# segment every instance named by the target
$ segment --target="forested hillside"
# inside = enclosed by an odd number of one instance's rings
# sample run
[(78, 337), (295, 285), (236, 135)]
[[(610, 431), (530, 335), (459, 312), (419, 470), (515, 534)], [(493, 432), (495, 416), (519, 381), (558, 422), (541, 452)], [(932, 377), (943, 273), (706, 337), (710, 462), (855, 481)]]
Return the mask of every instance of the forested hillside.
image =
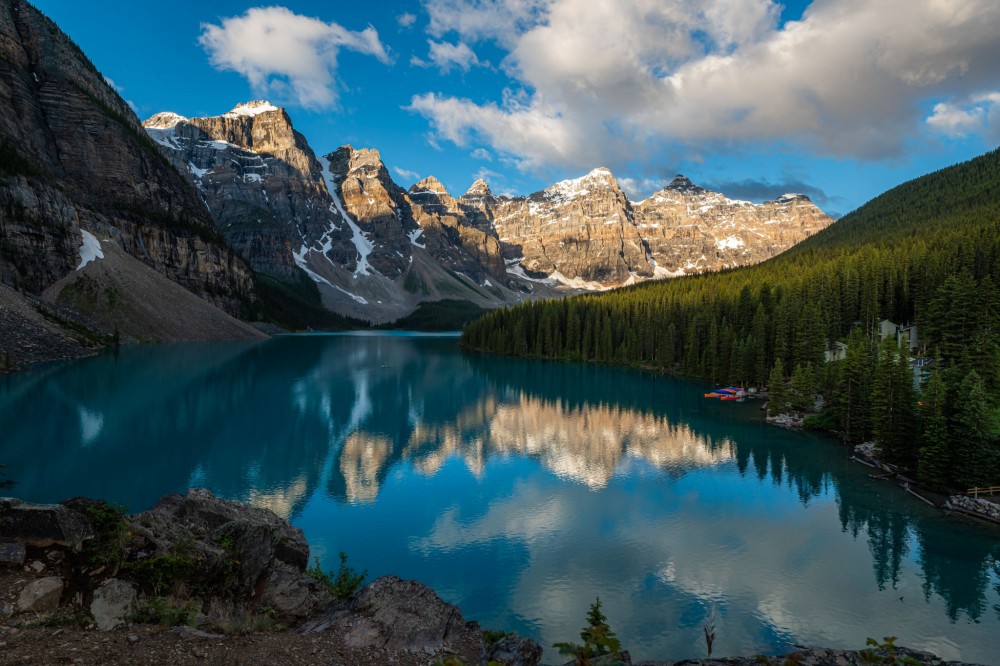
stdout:
[[(465, 328), (463, 343), (469, 349), (542, 358), (634, 364), (669, 369), (723, 383), (774, 386), (778, 399), (771, 409), (810, 402), (814, 389), (826, 396), (829, 406), (823, 418), (853, 442), (875, 437), (890, 461), (920, 466), (921, 478), (932, 487), (1000, 483), (1000, 452), (995, 398), (1000, 394), (1000, 150), (928, 175), (887, 192), (790, 251), (754, 267), (658, 282), (560, 301), (531, 303), (490, 313)], [(918, 325), (921, 352), (934, 368), (919, 406), (906, 349), (879, 342), (878, 325), (882, 319)], [(824, 355), (838, 341), (847, 343), (846, 359), (826, 364)], [(787, 391), (778, 385), (778, 377), (795, 379)]]

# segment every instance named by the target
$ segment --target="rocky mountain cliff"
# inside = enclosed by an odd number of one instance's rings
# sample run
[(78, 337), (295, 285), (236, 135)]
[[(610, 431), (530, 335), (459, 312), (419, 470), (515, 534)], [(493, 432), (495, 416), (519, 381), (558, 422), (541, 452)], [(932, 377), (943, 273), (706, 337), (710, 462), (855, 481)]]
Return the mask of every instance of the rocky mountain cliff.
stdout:
[(653, 278), (670, 277), (749, 264), (768, 259), (831, 224), (833, 220), (803, 195), (785, 195), (777, 200), (759, 204), (729, 199), (723, 195), (700, 188), (681, 175), (651, 198), (633, 205), (608, 169), (598, 168), (581, 178), (564, 181), (527, 197), (494, 197), (485, 182), (479, 180), (457, 202), (466, 214), (465, 223), (497, 236), (512, 275), (585, 289), (601, 289)]
[(147, 132), (177, 169), (187, 174), (226, 240), (249, 260), (256, 271), (293, 283), (301, 270), (316, 283), (325, 306), (339, 313), (377, 322), (393, 320), (413, 310), (421, 301), (448, 298), (468, 300), (487, 308), (517, 300), (518, 295), (504, 286), (494, 289), (487, 276), (503, 286), (505, 272), (497, 241), (479, 230), (440, 220), (439, 216), (413, 203), (409, 195), (391, 180), (377, 150), (356, 150), (347, 145), (324, 157), (317, 157), (283, 110), (263, 100), (240, 105), (219, 117), (187, 118), (168, 112), (156, 114), (144, 123)]
[[(152, 271), (200, 296), (198, 308), (211, 308), (211, 302), (235, 314), (245, 314), (255, 294), (252, 271), (223, 241), (193, 189), (162, 155), (142, 129), (138, 119), (74, 43), (63, 34), (56, 25), (23, 0), (0, 0), (0, 282), (37, 295), (58, 282), (69, 285), (75, 281), (65, 279), (91, 260), (100, 261), (110, 245), (127, 257), (118, 265), (123, 274)], [(118, 316), (108, 298), (78, 303), (78, 312), (101, 315), (125, 337), (133, 332), (128, 317)], [(156, 291), (139, 296), (155, 304), (160, 294)], [(59, 291), (45, 297), (59, 301)], [(100, 293), (108, 285), (95, 285)]]
[(148, 133), (178, 170), (188, 174), (225, 238), (260, 272), (291, 282), (300, 268), (318, 285), (325, 305), (336, 312), (374, 321), (393, 320), (413, 310), (420, 302), (444, 299), (468, 300), (487, 308), (532, 298), (599, 289), (758, 262), (780, 252), (833, 222), (804, 196), (790, 195), (760, 205), (734, 200), (703, 189), (680, 176), (653, 197), (633, 205), (609, 169), (599, 168), (580, 178), (564, 181), (526, 197), (494, 196), (485, 180), (478, 180), (457, 199), (432, 175), (404, 190), (391, 177), (377, 149), (344, 146), (323, 157), (317, 157), (283, 110), (263, 100), (240, 105), (219, 117), (190, 119), (171, 113), (159, 113), (143, 123)]
[(758, 263), (778, 254), (831, 224), (833, 220), (823, 212), (805, 195), (789, 194), (761, 204), (729, 199), (722, 194), (703, 189), (679, 174), (670, 184), (658, 193), (634, 206), (636, 223), (647, 245), (658, 272), (677, 275)]

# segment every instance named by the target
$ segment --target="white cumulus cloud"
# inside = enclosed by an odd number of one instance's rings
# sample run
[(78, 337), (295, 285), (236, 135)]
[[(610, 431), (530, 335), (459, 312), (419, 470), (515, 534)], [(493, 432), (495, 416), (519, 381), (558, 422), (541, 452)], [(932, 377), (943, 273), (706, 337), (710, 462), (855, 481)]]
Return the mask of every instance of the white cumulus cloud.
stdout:
[(399, 176), (405, 180), (414, 182), (414, 183), (419, 181), (422, 179), (419, 173), (414, 171), (399, 167), (393, 167), (394, 172)]
[(361, 31), (351, 31), (335, 23), (296, 14), (287, 8), (275, 6), (249, 9), (244, 15), (222, 19), (221, 25), (203, 24), (199, 42), (209, 55), (211, 64), (218, 69), (235, 71), (245, 77), (259, 96), (273, 96), (309, 108), (332, 108), (338, 102), (337, 57), (342, 48), (373, 56), (383, 63), (389, 63), (390, 59), (375, 29), (371, 26)]
[(447, 73), (453, 69), (459, 69), (467, 73), (472, 67), (480, 64), (478, 57), (467, 44), (461, 42), (453, 44), (446, 42), (436, 42), (428, 39), (429, 52), (428, 56), (431, 63), (443, 73)]
[(970, 134), (983, 133), (995, 141), (1000, 137), (1000, 92), (991, 92), (971, 96), (967, 99), (956, 102), (942, 102), (935, 105), (932, 113), (927, 119), (927, 124), (940, 133), (954, 137), (963, 137)]
[[(491, 41), (507, 52), (501, 66), (519, 85), (500, 100), (485, 104), (433, 92), (414, 96), (409, 108), (425, 116), (440, 138), (464, 145), (475, 139), (516, 157), (525, 169), (553, 166), (582, 168), (657, 159), (665, 148), (719, 149), (770, 142), (801, 147), (819, 154), (876, 160), (896, 156), (927, 126), (954, 132), (987, 128), (994, 103), (972, 100), (976, 92), (1000, 88), (1000, 2), (985, 0), (813, 0), (799, 20), (779, 25), (780, 5), (772, 0), (423, 0), (431, 20), (427, 32), (440, 39), (455, 33), (462, 42)], [(935, 110), (933, 123), (924, 112), (929, 103), (947, 103)]]
[(417, 18), (414, 14), (407, 12), (399, 15), (396, 18), (398, 24), (401, 28), (406, 29), (411, 27), (416, 23)]

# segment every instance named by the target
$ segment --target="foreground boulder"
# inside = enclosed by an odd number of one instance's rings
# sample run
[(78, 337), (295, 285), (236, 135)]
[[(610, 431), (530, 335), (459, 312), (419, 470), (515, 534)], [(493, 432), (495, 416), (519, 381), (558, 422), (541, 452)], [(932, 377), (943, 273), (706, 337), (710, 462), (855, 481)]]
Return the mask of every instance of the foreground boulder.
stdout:
[(132, 570), (145, 573), (144, 585), (165, 583), (156, 576), (159, 568), (171, 569), (179, 563), (186, 573), (183, 581), (225, 597), (269, 606), (283, 615), (302, 619), (332, 602), (333, 598), (322, 583), (304, 574), (309, 560), (309, 548), (302, 531), (268, 510), (219, 499), (205, 489), (192, 489), (185, 495), (166, 495), (150, 510), (129, 518), (137, 558)]
[(441, 600), (433, 590), (419, 582), (402, 580), (394, 576), (385, 576), (364, 587), (347, 602), (309, 621), (299, 629), (303, 633), (338, 631), (348, 646), (359, 648), (377, 648), (389, 653), (403, 651), (429, 654), (438, 659), (455, 657), (466, 663), (479, 664), (491, 659), (503, 664), (523, 666), (533, 666), (539, 662), (542, 650), (538, 644), (522, 637), (508, 636), (492, 646), (486, 647), (480, 626), (474, 622), (466, 622), (458, 608)]
[(0, 498), (0, 539), (11, 540), (30, 546), (42, 548), (57, 545), (79, 550), (84, 541), (94, 537), (92, 526), (86, 517), (62, 505), (25, 503), (13, 498)]
[(326, 585), (306, 573), (310, 550), (302, 532), (270, 511), (216, 498), (208, 490), (194, 489), (183, 495), (166, 495), (147, 512), (128, 516), (106, 503), (79, 497), (57, 505), (30, 504), (14, 499), (0, 499), (0, 540), (3, 544), (1, 559), (9, 565), (23, 565), (27, 555), (39, 566), (30, 569), (38, 574), (48, 561), (59, 575), (23, 582), (17, 609), (41, 615), (58, 609), (62, 598), (71, 601), (75, 611), (89, 616), (98, 629), (109, 630), (128, 622), (145, 606), (154, 608), (153, 621), (166, 610), (191, 609), (176, 619), (195, 618), (222, 628), (263, 613), (280, 623), (298, 623), (334, 601)]
[(62, 579), (58, 577), (46, 577), (35, 580), (27, 585), (22, 589), (18, 598), (18, 609), (25, 612), (46, 613), (55, 611), (59, 606), (64, 586)]

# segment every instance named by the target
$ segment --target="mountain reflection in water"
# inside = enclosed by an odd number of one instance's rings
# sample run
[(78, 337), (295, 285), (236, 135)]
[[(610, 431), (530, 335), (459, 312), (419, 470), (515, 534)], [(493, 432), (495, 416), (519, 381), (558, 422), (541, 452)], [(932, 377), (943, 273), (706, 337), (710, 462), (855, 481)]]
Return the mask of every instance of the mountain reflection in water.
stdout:
[(342, 548), (360, 568), (421, 579), (486, 626), (519, 630), (546, 644), (575, 637), (587, 606), (600, 593), (611, 622), (635, 657), (700, 656), (700, 625), (714, 603), (720, 615), (716, 654), (774, 652), (797, 642), (860, 648), (868, 636), (899, 635), (904, 643), (951, 657), (998, 664), (992, 645), (1000, 625), (1000, 545), (996, 531), (944, 517), (845, 461), (844, 450), (819, 437), (765, 427), (755, 405), (702, 400), (705, 385), (628, 370), (461, 355), (454, 339), (371, 336), (289, 336), (255, 344), (196, 344), (143, 347), (0, 379), (0, 455), (17, 497), (55, 502), (77, 494), (101, 497), (141, 511), (163, 494), (195, 486), (271, 509), (301, 526), (328, 567)]

